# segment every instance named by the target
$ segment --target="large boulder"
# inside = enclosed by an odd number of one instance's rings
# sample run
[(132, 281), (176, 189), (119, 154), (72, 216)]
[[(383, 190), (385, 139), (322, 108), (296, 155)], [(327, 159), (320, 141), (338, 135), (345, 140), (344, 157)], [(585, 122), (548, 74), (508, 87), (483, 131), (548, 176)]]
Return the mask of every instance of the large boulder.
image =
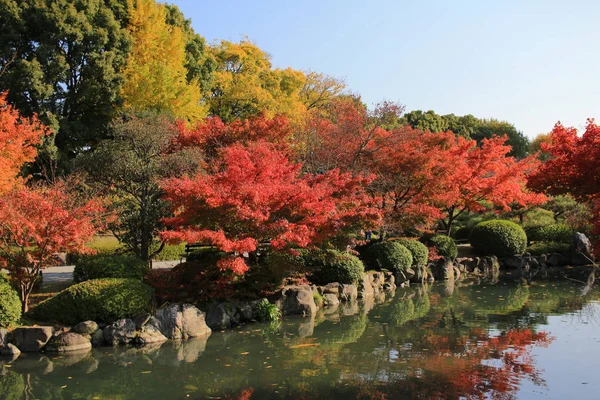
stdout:
[(341, 284), (340, 287), (339, 296), (341, 301), (352, 301), (357, 299), (358, 297), (358, 289), (356, 285), (352, 284)]
[(1, 329), (0, 327), (0, 347), (1, 349), (4, 345), (6, 341), (7, 335), (8, 337), (8, 330), (6, 329)]
[(570, 261), (572, 265), (588, 265), (593, 263), (595, 259), (594, 254), (594, 250), (591, 241), (582, 233), (576, 232), (573, 236), (570, 252)]
[(17, 357), (21, 354), (21, 352), (18, 347), (13, 344), (10, 343), (0, 348), (0, 356), (5, 356), (14, 360)]
[(136, 344), (143, 345), (147, 345), (156, 343), (160, 343), (164, 342), (168, 340), (155, 326), (147, 324), (147, 325), (142, 326), (133, 341)]
[(199, 337), (211, 335), (212, 330), (206, 325), (206, 314), (190, 304), (171, 304), (158, 310), (153, 316), (148, 323), (156, 328), (166, 337), (170, 339), (186, 339), (194, 337)]
[(17, 328), (10, 333), (10, 342), (19, 348), (23, 352), (35, 352), (41, 350), (51, 338), (53, 334), (53, 328), (49, 326), (38, 326), (36, 327), (23, 327)]
[(368, 274), (364, 274), (358, 291), (358, 295), (359, 297), (364, 299), (365, 298), (373, 297), (374, 293)]
[(454, 269), (454, 265), (452, 259), (443, 257), (431, 264), (431, 270), (433, 275), (436, 280), (454, 280), (455, 274)]
[(103, 335), (105, 343), (112, 345), (123, 344), (127, 344), (133, 341), (136, 336), (136, 326), (134, 322), (130, 319), (125, 318), (116, 321), (112, 324), (105, 327), (103, 331)]
[(92, 347), (89, 337), (73, 332), (66, 332), (53, 337), (48, 342), (44, 349), (49, 352), (61, 352), (89, 351)]
[(97, 323), (93, 321), (83, 321), (85, 322), (81, 322), (73, 327), (72, 330), (73, 332), (78, 333), (82, 335), (86, 335), (90, 336), (93, 335), (97, 330), (98, 332), (99, 327)]
[(210, 306), (206, 315), (206, 323), (211, 330), (223, 330), (240, 324), (241, 318), (236, 306), (234, 304), (226, 302), (227, 303), (214, 303)]
[(323, 295), (323, 305), (326, 307), (336, 307), (338, 306), (340, 302), (339, 301), (338, 296), (335, 295), (330, 293), (327, 293)]
[(314, 300), (312, 289), (309, 285), (304, 285), (302, 286), (287, 286), (282, 289), (278, 295), (277, 305), (280, 309), (283, 315), (299, 315), (308, 316), (313, 315), (317, 312), (317, 307)]

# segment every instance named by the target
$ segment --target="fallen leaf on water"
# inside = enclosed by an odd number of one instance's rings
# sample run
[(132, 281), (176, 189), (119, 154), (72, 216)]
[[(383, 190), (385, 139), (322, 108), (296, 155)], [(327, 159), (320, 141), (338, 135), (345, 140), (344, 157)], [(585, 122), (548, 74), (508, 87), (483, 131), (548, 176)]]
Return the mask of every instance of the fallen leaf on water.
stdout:
[(149, 374), (153, 371), (143, 371), (140, 373), (145, 374)]
[(268, 369), (272, 368), (272, 366), (267, 366), (266, 369)]
[(242, 352), (241, 355), (247, 355), (250, 353), (246, 351), (247, 352)]
[(313, 347), (320, 346), (320, 344), (318, 343), (308, 343), (304, 344), (300, 344), (291, 346), (289, 348), (293, 349), (298, 348)]
[(232, 366), (230, 365), (232, 364), (226, 364), (223, 366), (228, 367)]
[(67, 388), (67, 385), (63, 385), (62, 387), (61, 385), (61, 389)]

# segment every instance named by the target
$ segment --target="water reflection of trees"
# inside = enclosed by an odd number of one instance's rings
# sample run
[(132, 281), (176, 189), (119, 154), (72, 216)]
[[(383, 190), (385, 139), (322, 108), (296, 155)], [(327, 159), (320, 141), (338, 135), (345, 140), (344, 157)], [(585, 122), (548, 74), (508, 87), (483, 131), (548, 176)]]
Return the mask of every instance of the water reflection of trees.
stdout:
[(530, 355), (531, 347), (547, 345), (552, 339), (537, 327), (547, 322), (547, 316), (579, 310), (597, 294), (593, 290), (583, 299), (572, 285), (540, 284), (532, 286), (500, 285), (492, 287), (466, 287), (422, 286), (398, 291), (395, 297), (379, 298), (378, 303), (345, 304), (337, 310), (322, 313), (311, 319), (287, 319), (277, 326), (250, 325), (244, 329), (211, 336), (208, 341), (170, 342), (153, 347), (120, 349), (98, 349), (88, 354), (54, 357), (26, 354), (12, 364), (0, 365), (0, 399), (40, 398), (49, 399), (94, 398), (145, 399), (178, 397), (243, 399), (282, 398), (328, 399), (346, 397), (376, 399), (409, 398), (510, 398), (516, 394), (520, 380), (527, 379), (541, 385), (543, 380)]

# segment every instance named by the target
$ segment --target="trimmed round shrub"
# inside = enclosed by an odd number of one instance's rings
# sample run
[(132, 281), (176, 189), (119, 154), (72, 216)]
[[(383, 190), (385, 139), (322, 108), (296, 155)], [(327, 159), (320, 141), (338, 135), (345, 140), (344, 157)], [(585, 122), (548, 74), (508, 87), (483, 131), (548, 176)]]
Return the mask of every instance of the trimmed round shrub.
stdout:
[(452, 234), (453, 238), (456, 240), (468, 240), (469, 236), (471, 232), (471, 228), (466, 226), (464, 226), (455, 230)]
[(54, 321), (65, 324), (74, 324), (82, 321), (91, 320), (108, 323), (121, 318), (131, 318), (143, 313), (148, 313), (151, 309), (154, 292), (151, 287), (136, 279), (107, 278), (90, 280), (71, 286), (53, 297), (39, 304), (28, 313), (31, 318), (41, 321)]
[(21, 310), (22, 308), (19, 296), (15, 289), (11, 286), (6, 277), (0, 274), (0, 327), (7, 327), (17, 323), (21, 317)]
[(363, 278), (364, 270), (364, 266), (362, 261), (357, 257), (351, 254), (329, 249), (308, 252), (304, 257), (305, 264), (309, 271), (309, 280), (315, 284), (322, 285), (333, 282), (338, 282), (344, 284), (351, 284), (356, 283)]
[(101, 255), (84, 256), (79, 259), (73, 271), (73, 279), (75, 283), (79, 283), (93, 279), (112, 278), (129, 278), (141, 280), (150, 270), (148, 265), (143, 261), (133, 256), (119, 255), (111, 255), (99, 254)]
[(473, 230), (470, 237), (470, 244), (477, 250), (485, 254), (492, 254), (501, 257), (505, 257), (515, 255), (521, 255), (525, 252), (527, 245), (527, 237), (525, 232), (522, 227), (513, 222), (505, 220), (492, 220), (479, 223)]
[(404, 246), (398, 242), (390, 241), (375, 243), (362, 249), (361, 256), (366, 263), (369, 269), (380, 270), (385, 269), (393, 271), (401, 271), (410, 268), (413, 264), (413, 258), (411, 252)]
[(411, 253), (413, 258), (413, 265), (419, 267), (426, 267), (429, 255), (429, 251), (427, 247), (422, 243), (416, 240), (404, 239), (400, 239), (395, 241), (408, 249)]
[(221, 258), (227, 254), (216, 248), (210, 247), (205, 247), (196, 249), (189, 253), (186, 257), (186, 262), (200, 262), (204, 263), (215, 264)]
[(451, 237), (444, 235), (434, 235), (429, 241), (430, 245), (434, 247), (437, 251), (438, 255), (446, 258), (455, 259), (458, 254), (458, 249), (455, 242)]

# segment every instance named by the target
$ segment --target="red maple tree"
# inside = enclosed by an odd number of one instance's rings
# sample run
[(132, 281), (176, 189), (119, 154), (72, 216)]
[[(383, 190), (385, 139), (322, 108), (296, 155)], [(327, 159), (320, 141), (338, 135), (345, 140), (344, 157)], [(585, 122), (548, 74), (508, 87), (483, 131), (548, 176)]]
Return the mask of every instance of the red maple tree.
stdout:
[(372, 177), (361, 175), (355, 176), (335, 170), (319, 175), (302, 174), (302, 165), (290, 161), (288, 152), (268, 142), (258, 141), (246, 145), (238, 144), (223, 148), (213, 163), (207, 165), (208, 171), (195, 176), (167, 180), (163, 185), (167, 200), (171, 203), (175, 216), (165, 222), (174, 228), (161, 234), (166, 241), (204, 242), (215, 246), (232, 256), (220, 261), (220, 267), (242, 275), (248, 267), (241, 255), (245, 253), (255, 253), (260, 242), (269, 241), (274, 251), (288, 251), (321, 243), (344, 232), (355, 231), (373, 224), (379, 217), (378, 211), (370, 206), (370, 200), (363, 189), (372, 181)]
[(18, 111), (6, 102), (6, 93), (0, 93), (0, 193), (6, 192), (22, 184), (24, 180), (18, 178), (21, 168), (25, 163), (33, 161), (37, 154), (37, 146), (48, 131), (35, 117), (28, 119), (21, 117)]
[[(540, 145), (543, 151), (549, 153), (549, 158), (530, 179), (529, 186), (538, 191), (556, 195), (569, 193), (580, 200), (592, 204), (594, 210), (593, 215), (596, 233), (600, 235), (600, 128), (591, 118), (586, 125), (585, 132), (580, 136), (575, 128), (564, 127), (560, 122), (556, 124), (551, 134), (551, 142)], [(596, 254), (600, 257), (600, 243), (596, 243)]]
[(539, 161), (534, 155), (519, 161), (509, 155), (512, 146), (506, 144), (508, 138), (504, 136), (498, 136), (488, 139), (484, 139), (479, 147), (475, 141), (458, 137), (448, 153), (452, 161), (450, 166), (452, 173), (445, 191), (450, 195), (439, 205), (446, 216), (441, 220), (450, 235), (453, 221), (465, 211), (479, 211), (484, 209), (483, 201), (505, 211), (510, 211), (514, 205), (524, 206), (544, 203), (546, 199), (544, 195), (527, 190), (527, 180), (529, 175), (536, 171), (539, 165)]
[(84, 245), (91, 240), (101, 223), (99, 216), (103, 209), (97, 200), (82, 201), (68, 191), (65, 184), (58, 183), (51, 186), (39, 186), (32, 188), (25, 187), (8, 192), (0, 197), (0, 266), (9, 270), (11, 279), (19, 286), (23, 312), (27, 312), (29, 297), (39, 279), (42, 270), (55, 262), (55, 254), (61, 252), (85, 253), (91, 251)]

